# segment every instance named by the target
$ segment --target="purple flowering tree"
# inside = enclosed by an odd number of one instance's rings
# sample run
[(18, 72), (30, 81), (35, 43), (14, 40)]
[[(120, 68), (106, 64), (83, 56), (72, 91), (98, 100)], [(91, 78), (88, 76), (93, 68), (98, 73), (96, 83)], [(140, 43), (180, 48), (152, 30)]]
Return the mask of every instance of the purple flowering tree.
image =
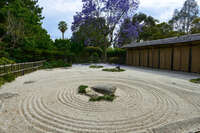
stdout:
[(139, 21), (134, 22), (129, 19), (131, 18), (126, 18), (120, 26), (120, 30), (119, 31), (116, 35), (116, 41), (114, 42), (115, 44), (115, 46), (120, 47), (127, 44), (131, 43), (133, 41), (137, 41), (138, 37), (139, 37), (139, 33), (143, 31), (142, 30), (143, 24), (139, 23)]
[[(104, 18), (106, 22), (106, 27), (107, 25), (108, 29), (103, 32), (104, 36), (109, 38), (109, 43), (104, 44), (106, 48), (112, 44), (116, 39), (114, 38), (118, 37), (114, 35), (114, 31), (116, 30), (117, 25), (121, 23), (124, 19), (128, 17), (132, 17), (136, 10), (137, 10), (139, 3), (139, 1), (137, 0), (82, 0), (83, 4), (83, 7), (81, 12), (77, 12), (75, 16), (74, 17), (74, 21), (72, 25), (72, 31), (75, 32), (79, 29), (79, 27), (85, 23), (87, 19), (88, 20), (89, 20), (93, 18), (98, 18), (102, 17)], [(130, 34), (135, 33), (133, 34), (137, 34), (137, 30), (133, 27), (131, 27)]]

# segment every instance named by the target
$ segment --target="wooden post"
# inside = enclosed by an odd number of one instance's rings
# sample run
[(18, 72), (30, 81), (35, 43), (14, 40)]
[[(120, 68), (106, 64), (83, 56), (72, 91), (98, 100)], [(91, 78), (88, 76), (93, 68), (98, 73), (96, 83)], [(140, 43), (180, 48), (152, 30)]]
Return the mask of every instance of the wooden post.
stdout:
[(171, 70), (174, 70), (174, 47), (172, 47), (171, 58)]
[(188, 71), (191, 72), (192, 66), (192, 46), (190, 44), (189, 53), (189, 62)]

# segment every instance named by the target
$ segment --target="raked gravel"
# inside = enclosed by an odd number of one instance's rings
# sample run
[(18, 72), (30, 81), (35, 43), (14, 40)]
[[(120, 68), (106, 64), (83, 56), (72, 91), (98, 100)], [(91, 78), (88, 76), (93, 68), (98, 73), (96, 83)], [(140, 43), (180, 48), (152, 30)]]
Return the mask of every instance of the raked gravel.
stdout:
[[(189, 82), (189, 79), (200, 77), (200, 75), (180, 72), (175, 72), (160, 70), (122, 66), (121, 67), (127, 71), (123, 72), (115, 73), (101, 71), (101, 69), (93, 69), (89, 68), (89, 65), (74, 65), (70, 68), (64, 68), (44, 70), (39, 70), (21, 77), (18, 77), (14, 82), (6, 84), (0, 89), (0, 132), (11, 133), (138, 133), (183, 133), (196, 132), (200, 126), (200, 85)], [(118, 87), (116, 92), (117, 98), (112, 102), (107, 102), (103, 101), (99, 102), (89, 102), (88, 97), (77, 93), (77, 88), (81, 85), (95, 86), (96, 85), (102, 85), (105, 84)], [(103, 64), (107, 68), (115, 67), (114, 66)]]

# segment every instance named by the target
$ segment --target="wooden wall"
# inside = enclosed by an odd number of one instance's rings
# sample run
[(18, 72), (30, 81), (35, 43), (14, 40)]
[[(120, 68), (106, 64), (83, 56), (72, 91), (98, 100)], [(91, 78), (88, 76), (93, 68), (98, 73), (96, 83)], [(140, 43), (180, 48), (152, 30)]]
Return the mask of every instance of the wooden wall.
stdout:
[(171, 45), (167, 45), (164, 47), (157, 47), (159, 46), (153, 47), (146, 47), (142, 48), (128, 49), (127, 52), (127, 64), (129, 65), (136, 66), (140, 66), (156, 68), (172, 70), (190, 72), (200, 73), (200, 42), (193, 45), (192, 43), (190, 44), (186, 44), (182, 45), (182, 44)]
[(191, 53), (192, 58), (191, 65), (191, 72), (193, 72), (200, 73), (200, 45), (195, 45), (197, 46), (192, 46), (191, 51), (192, 55)]

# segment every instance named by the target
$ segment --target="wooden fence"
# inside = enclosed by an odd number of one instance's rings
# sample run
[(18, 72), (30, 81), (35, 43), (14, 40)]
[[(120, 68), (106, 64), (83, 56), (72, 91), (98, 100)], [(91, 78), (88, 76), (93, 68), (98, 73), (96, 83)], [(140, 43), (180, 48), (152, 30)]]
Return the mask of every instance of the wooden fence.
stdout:
[(23, 75), (28, 72), (31, 72), (38, 69), (42, 66), (44, 65), (42, 64), (46, 61), (39, 61), (35, 62), (31, 62), (23, 63), (12, 64), (4, 65), (0, 65), (0, 77), (9, 74)]

